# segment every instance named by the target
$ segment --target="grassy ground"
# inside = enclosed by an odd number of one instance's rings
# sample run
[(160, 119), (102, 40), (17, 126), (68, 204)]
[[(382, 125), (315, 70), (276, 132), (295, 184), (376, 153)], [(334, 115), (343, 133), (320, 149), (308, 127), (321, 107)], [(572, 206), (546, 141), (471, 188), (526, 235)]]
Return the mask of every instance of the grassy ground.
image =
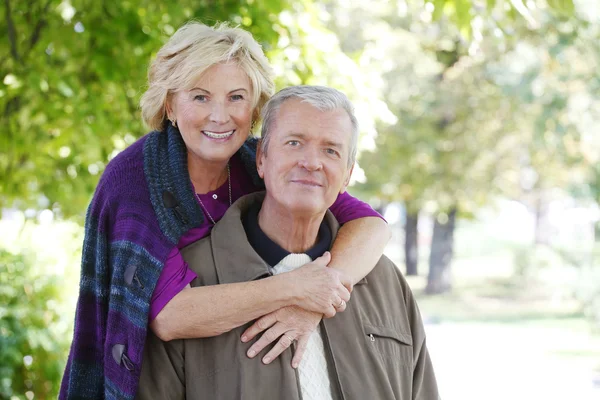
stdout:
[[(560, 273), (554, 281), (544, 278), (547, 273), (524, 277), (515, 273), (514, 245), (490, 241), (479, 248), (465, 246), (468, 240), (476, 236), (472, 231), (476, 228), (468, 225), (457, 232), (457, 256), (453, 264), (453, 293), (427, 297), (423, 292), (426, 282), (428, 248), (422, 248), (423, 258), (420, 263), (421, 276), (407, 278), (417, 298), (426, 326), (429, 347), (444, 400), (515, 399), (555, 399), (600, 400), (600, 335), (593, 332), (591, 323), (585, 319), (580, 305), (565, 288)], [(403, 269), (400, 237), (396, 237), (385, 252)]]

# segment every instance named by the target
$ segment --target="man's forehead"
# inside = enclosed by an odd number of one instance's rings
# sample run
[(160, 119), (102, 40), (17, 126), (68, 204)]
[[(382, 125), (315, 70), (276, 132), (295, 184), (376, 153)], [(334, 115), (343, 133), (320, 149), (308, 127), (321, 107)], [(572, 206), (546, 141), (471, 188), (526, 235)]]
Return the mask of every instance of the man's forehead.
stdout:
[(287, 135), (305, 135), (318, 132), (321, 133), (329, 132), (337, 135), (326, 135), (332, 137), (331, 140), (335, 141), (334, 136), (340, 135), (345, 136), (345, 132), (350, 136), (352, 129), (352, 125), (349, 114), (342, 108), (338, 108), (331, 110), (321, 110), (309, 103), (303, 102), (298, 98), (286, 100), (281, 106), (276, 116), (275, 120), (276, 130)]

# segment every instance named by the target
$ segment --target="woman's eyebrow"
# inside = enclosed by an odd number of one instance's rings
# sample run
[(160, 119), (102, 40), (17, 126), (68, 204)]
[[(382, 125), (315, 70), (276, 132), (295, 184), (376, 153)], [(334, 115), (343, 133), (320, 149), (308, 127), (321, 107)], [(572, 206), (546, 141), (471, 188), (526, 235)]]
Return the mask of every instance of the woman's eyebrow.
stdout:
[[(207, 90), (199, 87), (195, 87), (189, 90), (192, 91), (200, 91), (210, 94), (210, 91)], [(232, 93), (238, 91), (243, 91), (247, 92), (249, 91), (245, 88), (238, 88), (230, 91), (227, 93)]]
[(207, 90), (199, 87), (195, 87), (189, 90), (192, 91), (200, 91), (204, 92), (208, 94), (209, 94), (211, 93)]

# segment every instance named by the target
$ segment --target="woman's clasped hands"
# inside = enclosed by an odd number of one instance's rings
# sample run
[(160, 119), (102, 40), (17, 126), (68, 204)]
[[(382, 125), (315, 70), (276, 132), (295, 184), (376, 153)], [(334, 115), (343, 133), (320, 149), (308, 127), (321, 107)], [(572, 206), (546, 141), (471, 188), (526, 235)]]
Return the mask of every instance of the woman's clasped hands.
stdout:
[(248, 343), (263, 331), (262, 336), (248, 349), (247, 356), (253, 358), (269, 345), (277, 340), (276, 344), (272, 348), (262, 359), (263, 363), (268, 364), (282, 353), (296, 341), (297, 343), (292, 361), (292, 367), (297, 368), (305, 351), (310, 336), (317, 328), (322, 318), (333, 318), (337, 312), (343, 312), (349, 300), (353, 286), (351, 278), (339, 270), (328, 267), (331, 257), (330, 253), (326, 252), (323, 256), (293, 271), (278, 275), (288, 281), (293, 289), (294, 304), (284, 307), (265, 315), (254, 322), (242, 335), (241, 340)]

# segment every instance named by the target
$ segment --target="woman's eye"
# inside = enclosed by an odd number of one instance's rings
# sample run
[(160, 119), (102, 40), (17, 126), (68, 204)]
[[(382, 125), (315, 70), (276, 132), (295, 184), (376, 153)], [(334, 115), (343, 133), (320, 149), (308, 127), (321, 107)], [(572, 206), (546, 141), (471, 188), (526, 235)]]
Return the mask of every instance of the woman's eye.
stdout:
[(327, 154), (333, 155), (337, 155), (338, 153), (335, 149), (331, 148), (327, 148), (326, 150)]
[(203, 102), (207, 100), (207, 96), (205, 95), (196, 95), (194, 98), (194, 100), (197, 100)]
[(288, 141), (288, 144), (292, 146), (296, 146), (300, 144), (299, 141), (295, 140), (292, 140)]
[(243, 95), (239, 94), (235, 94), (231, 96), (231, 100), (234, 101), (239, 101), (244, 99)]

